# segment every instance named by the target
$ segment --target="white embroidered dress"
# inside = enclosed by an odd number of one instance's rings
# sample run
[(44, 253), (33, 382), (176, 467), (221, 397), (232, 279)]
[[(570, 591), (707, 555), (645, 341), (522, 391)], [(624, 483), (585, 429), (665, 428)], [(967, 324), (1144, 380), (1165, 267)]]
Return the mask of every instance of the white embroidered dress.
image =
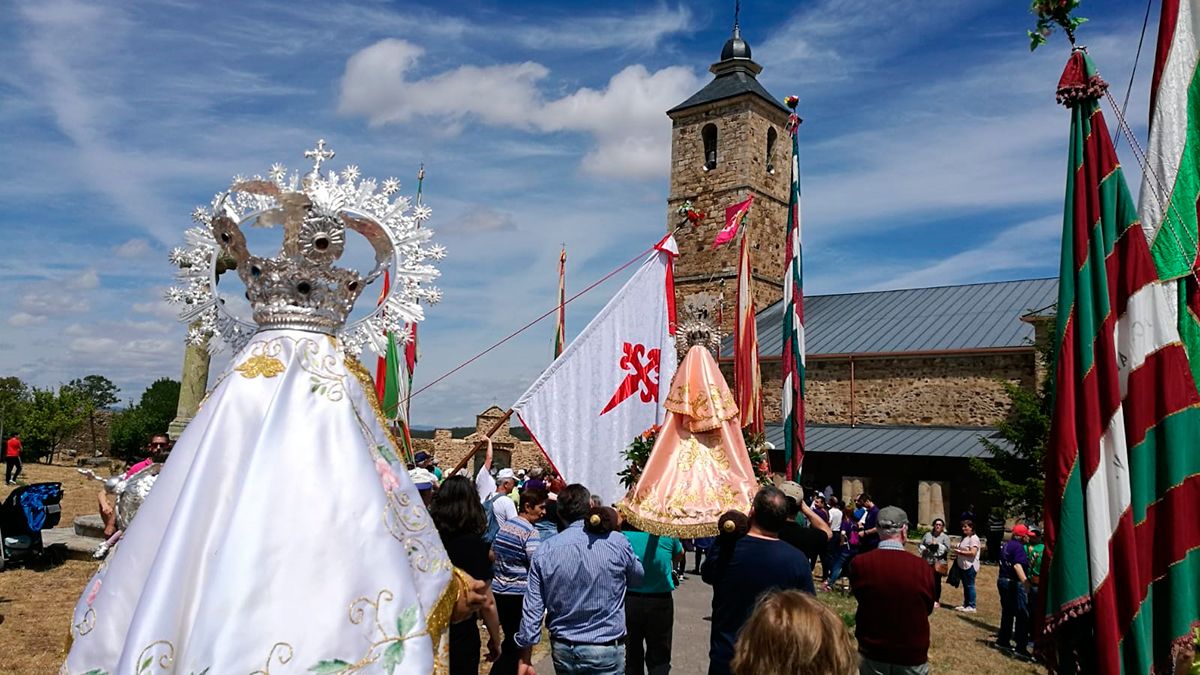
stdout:
[(72, 644), (61, 672), (73, 675), (177, 673), (183, 675), (326, 673), (432, 673), (457, 589), (445, 550), (378, 414), (368, 375), (329, 335), (279, 328), (258, 333), (234, 359), (175, 446), (154, 487), (124, 537), (83, 592), (72, 617)]

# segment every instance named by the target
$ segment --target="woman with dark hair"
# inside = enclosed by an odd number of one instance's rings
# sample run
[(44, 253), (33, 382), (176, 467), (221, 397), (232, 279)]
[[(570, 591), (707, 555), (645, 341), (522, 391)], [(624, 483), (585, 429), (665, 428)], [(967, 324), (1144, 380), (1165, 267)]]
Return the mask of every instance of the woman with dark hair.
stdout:
[(940, 601), (943, 577), (948, 576), (948, 558), (951, 546), (949, 538), (945, 530), (945, 521), (941, 518), (935, 518), (932, 524), (932, 530), (924, 534), (919, 546), (919, 550), (926, 563), (930, 565), (933, 573), (933, 586), (934, 608), (940, 607)]
[[(487, 660), (492, 663), (499, 657), (501, 640), (499, 620), (494, 597), (490, 588), (493, 572), (489, 546), (482, 537), (487, 525), (486, 517), (472, 481), (464, 476), (452, 476), (445, 481), (433, 498), (429, 511), (451, 562), (472, 577), (489, 583), (487, 604), (479, 611), (489, 632)], [(453, 675), (479, 675), (480, 637), (475, 615), (465, 620), (451, 625), (449, 632), (449, 672)]]

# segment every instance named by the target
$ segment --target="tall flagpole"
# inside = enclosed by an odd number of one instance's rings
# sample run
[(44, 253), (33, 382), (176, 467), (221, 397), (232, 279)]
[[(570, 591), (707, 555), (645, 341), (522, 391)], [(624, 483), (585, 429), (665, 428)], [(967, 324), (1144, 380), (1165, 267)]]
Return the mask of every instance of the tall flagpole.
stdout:
[(558, 302), (557, 319), (555, 333), (554, 358), (557, 359), (561, 354), (565, 345), (565, 265), (566, 257), (565, 244), (564, 242), (560, 255), (558, 271)]

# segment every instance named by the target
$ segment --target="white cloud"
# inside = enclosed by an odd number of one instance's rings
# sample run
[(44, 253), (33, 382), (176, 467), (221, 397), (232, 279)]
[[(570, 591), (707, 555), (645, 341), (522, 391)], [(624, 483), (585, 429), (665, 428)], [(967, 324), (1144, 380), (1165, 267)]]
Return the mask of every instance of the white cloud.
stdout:
[(36, 315), (25, 312), (17, 312), (8, 317), (7, 322), (9, 325), (17, 327), (26, 327), (39, 325), (45, 323), (46, 319), (45, 315)]
[(77, 291), (70, 290), (70, 284), (49, 283), (36, 285), (21, 296), (20, 305), (26, 312), (41, 315), (74, 313), (86, 311), (90, 305)]
[(96, 269), (88, 269), (70, 280), (69, 284), (71, 288), (83, 290), (94, 289), (100, 285), (100, 279)]
[(179, 313), (178, 309), (170, 305), (164, 300), (150, 300), (152, 301), (133, 303), (130, 308), (135, 312), (141, 314), (146, 314), (160, 319), (172, 321), (177, 321)]
[(528, 62), (487, 66), (463, 66), (421, 79), (407, 79), (423, 54), (423, 49), (402, 39), (385, 39), (360, 51), (349, 58), (341, 83), (339, 113), (363, 116), (373, 125), (401, 123), (418, 118), (436, 119), (443, 125), (457, 130), (469, 117), (491, 126), (523, 130), (583, 132), (591, 136), (595, 144), (582, 161), (583, 170), (594, 175), (629, 178), (660, 177), (668, 171), (670, 124), (664, 112), (695, 91), (701, 82), (688, 67), (667, 67), (652, 73), (641, 64), (628, 66), (612, 76), (604, 89), (581, 88), (561, 98), (546, 101), (537, 85), (550, 74), (542, 64)]
[(384, 39), (358, 52), (349, 58), (342, 80), (339, 113), (366, 116), (373, 125), (401, 122), (420, 116), (436, 116), (442, 119), (459, 120), (470, 113), (488, 123), (519, 128), (530, 128), (529, 109), (538, 104), (540, 96), (534, 84), (550, 72), (542, 65), (531, 62), (490, 66), (462, 66), (424, 79), (409, 81), (407, 77), (425, 51), (421, 47), (400, 39)]
[(80, 337), (73, 340), (69, 343), (69, 348), (72, 352), (84, 354), (104, 354), (117, 350), (121, 345), (117, 340), (107, 337)]
[(148, 241), (140, 238), (135, 238), (129, 240), (118, 246), (114, 250), (115, 255), (122, 258), (135, 258), (140, 257), (148, 253), (151, 249)]

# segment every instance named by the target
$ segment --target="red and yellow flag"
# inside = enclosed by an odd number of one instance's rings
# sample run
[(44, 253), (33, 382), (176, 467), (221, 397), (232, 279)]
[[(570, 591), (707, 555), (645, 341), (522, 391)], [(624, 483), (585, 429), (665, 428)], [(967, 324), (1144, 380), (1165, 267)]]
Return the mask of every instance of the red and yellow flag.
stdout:
[(736, 396), (743, 427), (749, 427), (752, 433), (763, 433), (762, 389), (756, 329), (756, 323), (749, 239), (743, 235), (740, 247), (740, 256), (737, 280), (737, 313), (734, 327)]

